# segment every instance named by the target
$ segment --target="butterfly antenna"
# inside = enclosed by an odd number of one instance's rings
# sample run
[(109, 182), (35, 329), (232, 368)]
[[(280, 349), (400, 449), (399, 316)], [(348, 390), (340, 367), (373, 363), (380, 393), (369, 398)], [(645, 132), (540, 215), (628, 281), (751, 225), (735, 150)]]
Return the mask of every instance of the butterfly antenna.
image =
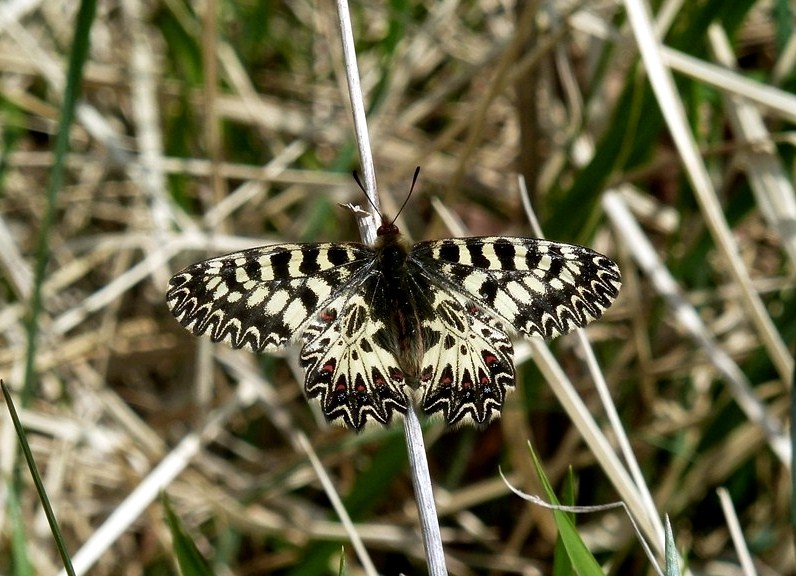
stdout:
[(360, 179), (358, 172), (355, 169), (353, 172), (353, 178), (364, 194), (368, 202), (375, 211), (380, 214), (380, 212), (370, 197)]
[(411, 198), (413, 192), (420, 173), (420, 168), (421, 167), (417, 166), (414, 173), (409, 193), (398, 211), (392, 222), (393, 224), (397, 218), (400, 214), (410, 198)]

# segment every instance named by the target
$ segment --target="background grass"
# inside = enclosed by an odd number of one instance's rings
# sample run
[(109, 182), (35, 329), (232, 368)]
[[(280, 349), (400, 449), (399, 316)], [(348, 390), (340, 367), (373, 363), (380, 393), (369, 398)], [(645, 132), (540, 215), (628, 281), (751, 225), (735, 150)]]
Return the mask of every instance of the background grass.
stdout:
[[(98, 5), (64, 183), (58, 192), (40, 315), (32, 400), (21, 413), (67, 542), (76, 551), (111, 517), (121, 530), (91, 573), (170, 574), (175, 568), (165, 511), (157, 500), (138, 499), (142, 513), (119, 514), (148, 478), (165, 488), (176, 513), (217, 574), (337, 574), (341, 543), (352, 549), (296, 433), (305, 433), (360, 531), (375, 567), (384, 574), (424, 572), (401, 426), (356, 435), (324, 426), (319, 411), (304, 400), (294, 350), (279, 358), (230, 351), (193, 338), (171, 318), (164, 304), (165, 283), (180, 267), (214, 254), (277, 241), (356, 240), (357, 226), (339, 202), (363, 202), (349, 172), (358, 168), (334, 8), (329, 2), (218, 2), (197, 13), (192, 2), (131, 2)], [(355, 4), (352, 14), (383, 208), (391, 216), (405, 197), (415, 165), (423, 167), (419, 187), (398, 223), (415, 240), (448, 236), (451, 215), (470, 234), (532, 235), (521, 207), (516, 174), (524, 174), (547, 238), (590, 245), (619, 260), (626, 283), (617, 305), (587, 331), (659, 514), (670, 514), (676, 539), (694, 573), (742, 573), (716, 489), (726, 487), (759, 574), (796, 573), (790, 520), (791, 462), (771, 447), (790, 442), (777, 431), (766, 435), (741, 407), (715, 352), (700, 345), (639, 262), (638, 247), (603, 209), (603, 191), (613, 189), (642, 229), (717, 350), (738, 367), (770, 423), (786, 425), (796, 334), (793, 168), (793, 12), (788, 2), (697, 2), (663, 6), (658, 13), (678, 99), (661, 100), (621, 4), (538, 5), (478, 2)], [(620, 498), (603, 462), (583, 439), (532, 360), (518, 366), (518, 390), (507, 402), (504, 418), (483, 431), (427, 425), (427, 445), (451, 574), (551, 573), (557, 541), (551, 514), (516, 498), (497, 475), (499, 465), (518, 488), (541, 494), (525, 444), (530, 439), (555, 487), (562, 487), (569, 467), (575, 469), (578, 505), (599, 504)], [(0, 122), (3, 150), (0, 172), (0, 375), (21, 393), (26, 359), (25, 331), (48, 188), (77, 6), (59, 1), (30, 6), (4, 5), (0, 42)], [(0, 491), (0, 573), (21, 569), (12, 554), (26, 553), (36, 574), (51, 574), (61, 567), (31, 484), (23, 473), (19, 492)], [(626, 518), (616, 511), (577, 517), (580, 532), (608, 573), (641, 574), (651, 571)], [(613, 437), (573, 336), (553, 343), (555, 355), (601, 426)], [(660, 107), (682, 107), (713, 187), (708, 198), (683, 166), (695, 159), (676, 146)], [(1, 417), (3, 483), (21, 466), (9, 419)], [(733, 273), (716, 231), (726, 227), (750, 285)], [(740, 84), (716, 85), (699, 65), (735, 66)], [(746, 110), (734, 95), (748, 89), (756, 99)], [(765, 318), (755, 320), (748, 302), (760, 301)], [(710, 200), (721, 208), (720, 222), (708, 218)], [(7, 495), (16, 495), (22, 516), (15, 517)], [(729, 63), (720, 56), (723, 34), (731, 51)], [(359, 573), (354, 555), (346, 560), (346, 573)]]

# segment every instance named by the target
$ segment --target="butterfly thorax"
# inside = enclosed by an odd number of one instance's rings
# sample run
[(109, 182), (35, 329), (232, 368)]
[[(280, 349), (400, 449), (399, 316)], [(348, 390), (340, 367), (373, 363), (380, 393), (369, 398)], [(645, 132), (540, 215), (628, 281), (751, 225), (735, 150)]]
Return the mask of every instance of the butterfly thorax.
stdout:
[(382, 275), (378, 290), (385, 307), (383, 311), (385, 319), (392, 329), (390, 346), (399, 361), (400, 367), (411, 384), (415, 384), (420, 369), (419, 365), (423, 352), (421, 325), (416, 296), (410, 286), (407, 262), (411, 245), (394, 224), (383, 224), (378, 230), (376, 243), (374, 247), (377, 257), (377, 266)]
[(400, 282), (405, 278), (406, 270), (406, 260), (411, 246), (394, 225), (389, 227), (382, 225), (378, 230), (378, 234), (375, 246), (375, 250), (377, 255), (379, 268), (388, 282)]

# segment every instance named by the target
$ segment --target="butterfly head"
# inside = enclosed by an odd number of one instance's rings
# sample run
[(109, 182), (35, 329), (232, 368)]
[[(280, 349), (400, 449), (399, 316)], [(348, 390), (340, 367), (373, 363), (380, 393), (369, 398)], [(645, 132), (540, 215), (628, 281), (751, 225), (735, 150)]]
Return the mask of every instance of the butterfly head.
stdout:
[[(413, 177), (412, 184), (409, 193), (404, 201), (395, 218), (390, 220), (381, 213), (381, 224), (377, 229), (377, 238), (381, 241), (376, 243), (382, 245), (386, 243), (395, 243), (401, 235), (399, 228), (395, 225), (395, 221), (402, 211), (412, 194), (419, 175), (420, 167), (418, 166), (415, 170)], [(354, 179), (365, 194), (366, 199), (377, 212), (379, 207), (373, 202), (359, 178), (357, 171), (353, 171), (353, 175)]]
[(382, 223), (377, 229), (377, 237), (396, 236), (400, 234), (399, 228), (393, 221), (389, 221), (382, 216)]

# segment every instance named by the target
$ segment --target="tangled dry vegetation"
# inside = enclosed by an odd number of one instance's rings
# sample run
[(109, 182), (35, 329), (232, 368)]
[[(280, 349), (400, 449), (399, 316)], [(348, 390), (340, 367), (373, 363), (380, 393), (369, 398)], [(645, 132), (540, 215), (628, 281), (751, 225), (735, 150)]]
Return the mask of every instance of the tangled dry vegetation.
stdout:
[[(530, 235), (516, 179), (523, 174), (547, 238), (591, 246), (619, 260), (624, 290), (604, 319), (586, 330), (614, 404), (601, 402), (576, 335), (549, 345), (567, 378), (558, 378), (520, 343), (518, 385), (501, 420), (481, 431), (428, 424), (425, 438), (451, 574), (551, 574), (556, 536), (550, 513), (510, 494), (497, 469), (525, 492), (541, 493), (526, 447), (530, 440), (557, 490), (571, 468), (580, 505), (634, 498), (648, 538), (666, 513), (693, 574), (741, 574), (747, 554), (760, 575), (793, 573), (789, 415), (795, 329), (796, 202), (793, 189), (794, 15), (784, 1), (667, 3), (656, 16), (663, 47), (637, 31), (627, 3), (395, 2), (353, 7), (354, 28), (383, 209), (393, 215), (405, 196), (415, 165), (422, 166), (421, 185), (398, 221), (414, 239), (493, 234)], [(28, 324), (56, 135), (78, 2), (5, 2), (0, 8), (0, 112), (3, 146), (0, 168), (0, 374), (11, 388), (69, 548), (88, 566), (91, 549), (99, 555), (91, 574), (156, 574), (175, 570), (169, 533), (157, 492), (162, 487), (193, 540), (218, 574), (335, 574), (342, 548), (348, 559), (347, 574), (359, 574), (361, 562), (330, 502), (334, 491), (353, 520), (377, 571), (418, 575), (425, 570), (401, 427), (356, 434), (328, 427), (303, 397), (294, 350), (281, 357), (251, 355), (196, 340), (178, 326), (164, 306), (168, 278), (183, 266), (211, 255), (278, 241), (356, 240), (354, 220), (337, 203), (363, 201), (349, 174), (358, 166), (334, 6), (329, 2), (143, 2), (99, 3), (80, 102), (46, 240), (51, 254), (42, 280), (33, 379), (25, 381)], [(1, 413), (0, 572), (11, 573), (20, 532), (35, 574), (54, 574), (61, 566), (4, 406)], [(579, 531), (609, 574), (644, 574), (652, 571), (624, 513), (611, 511), (577, 516)], [(628, 465), (599, 451), (600, 440), (617, 451), (622, 434), (608, 423), (611, 408), (622, 422), (641, 477), (626, 485)], [(594, 418), (596, 432), (565, 403), (567, 379)], [(731, 509), (739, 522), (741, 539), (731, 540)]]

